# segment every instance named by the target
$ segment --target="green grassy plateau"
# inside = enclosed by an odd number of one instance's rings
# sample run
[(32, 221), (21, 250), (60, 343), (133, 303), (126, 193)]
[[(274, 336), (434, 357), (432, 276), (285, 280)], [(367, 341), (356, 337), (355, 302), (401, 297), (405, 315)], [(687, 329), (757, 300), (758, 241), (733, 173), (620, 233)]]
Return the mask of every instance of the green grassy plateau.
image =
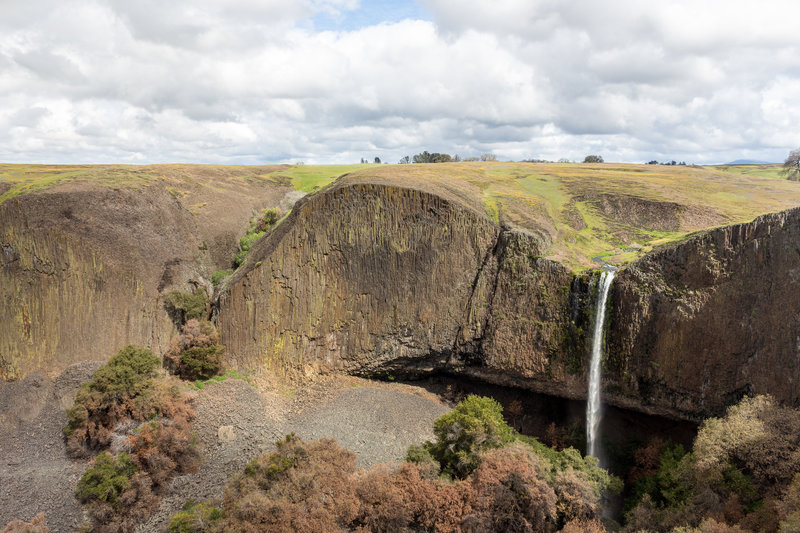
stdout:
[(110, 187), (138, 187), (161, 184), (175, 196), (191, 188), (219, 189), (236, 186), (237, 182), (289, 185), (305, 193), (315, 192), (344, 174), (347, 180), (379, 182), (433, 191), (483, 213), (500, 223), (525, 230), (541, 237), (543, 256), (562, 262), (576, 270), (596, 267), (598, 259), (621, 265), (663, 243), (675, 241), (694, 231), (751, 220), (759, 215), (800, 205), (800, 184), (780, 178), (780, 165), (750, 165), (699, 167), (620, 164), (563, 164), (471, 162), (421, 165), (305, 165), (245, 166), (167, 165), (134, 166), (124, 165), (57, 166), (47, 165), (0, 165), (0, 204), (8, 199), (68, 183), (87, 182)]

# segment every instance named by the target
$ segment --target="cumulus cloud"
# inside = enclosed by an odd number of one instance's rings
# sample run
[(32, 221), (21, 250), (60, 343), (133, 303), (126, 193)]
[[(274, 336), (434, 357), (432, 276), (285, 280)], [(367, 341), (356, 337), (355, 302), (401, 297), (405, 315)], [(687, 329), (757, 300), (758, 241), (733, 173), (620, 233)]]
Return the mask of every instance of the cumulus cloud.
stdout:
[(705, 163), (748, 157), (779, 160), (799, 144), (797, 94), (800, 87), (800, 37), (791, 23), (800, 9), (790, 0), (741, 1), (683, 0), (655, 3), (632, 0), (495, 0), (424, 0), (431, 20), (407, 19), (333, 31), (314, 30), (315, 16), (333, 19), (362, 10), (359, 0), (174, 0), (170, 2), (110, 0), (11, 0), (0, 6), (0, 160), (12, 162), (146, 162), (173, 161), (257, 163), (278, 161), (349, 162), (376, 155), (389, 162), (425, 149), (469, 156), (493, 150), (500, 158), (581, 158), (587, 153), (602, 153), (606, 160), (645, 161), (654, 158)]

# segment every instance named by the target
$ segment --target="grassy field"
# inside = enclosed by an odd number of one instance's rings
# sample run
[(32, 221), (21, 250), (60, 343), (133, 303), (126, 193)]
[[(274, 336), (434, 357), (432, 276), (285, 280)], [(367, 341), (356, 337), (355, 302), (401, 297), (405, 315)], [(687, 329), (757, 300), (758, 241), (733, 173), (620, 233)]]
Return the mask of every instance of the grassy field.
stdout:
[(89, 182), (110, 187), (140, 187), (160, 182), (174, 194), (179, 195), (190, 189), (198, 187), (222, 188), (234, 186), (239, 182), (288, 184), (304, 192), (310, 192), (329, 183), (342, 174), (367, 167), (369, 165), (299, 165), (245, 166), (187, 165), (182, 164), (137, 166), (131, 165), (22, 165), (0, 164), (0, 203), (17, 196), (47, 189), (66, 183)]
[(499, 223), (525, 230), (540, 237), (543, 256), (563, 262), (575, 270), (597, 267), (600, 261), (621, 265), (663, 243), (680, 240), (693, 231), (750, 220), (762, 214), (800, 205), (800, 183), (787, 181), (779, 175), (780, 165), (747, 165), (704, 167), (616, 164), (562, 164), (473, 162), (419, 165), (285, 165), (263, 166), (155, 165), (145, 166), (107, 165), (88, 166), (0, 165), (0, 204), (10, 198), (73, 182), (89, 182), (111, 187), (138, 187), (158, 183), (178, 197), (194, 189), (219, 190), (244, 185), (281, 184), (309, 194), (347, 173), (349, 180), (385, 182), (400, 186), (420, 188), (443, 195), (483, 213)]
[(749, 176), (754, 176), (769, 177), (778, 179), (782, 178), (781, 173), (782, 169), (782, 165), (776, 164), (768, 164), (766, 165), (719, 165), (708, 167), (709, 168), (724, 172), (727, 172)]
[(543, 255), (566, 264), (575, 270), (597, 267), (600, 261), (621, 265), (662, 244), (679, 240), (694, 231), (751, 220), (760, 215), (800, 205), (800, 183), (787, 181), (778, 176), (780, 166), (732, 167), (730, 171), (714, 167), (697, 167), (623, 164), (563, 164), (472, 162), (447, 164), (374, 166), (351, 173), (351, 178), (368, 179), (374, 177), (412, 187), (428, 188), (435, 192), (443, 191), (473, 207), (477, 206), (493, 219), (507, 225), (524, 229), (540, 237), (543, 244)]

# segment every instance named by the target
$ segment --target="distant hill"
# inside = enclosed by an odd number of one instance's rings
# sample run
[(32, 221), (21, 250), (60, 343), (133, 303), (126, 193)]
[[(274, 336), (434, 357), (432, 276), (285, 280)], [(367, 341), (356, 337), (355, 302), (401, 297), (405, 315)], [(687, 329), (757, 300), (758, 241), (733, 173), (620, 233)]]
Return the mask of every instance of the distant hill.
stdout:
[(739, 160), (732, 161), (724, 164), (727, 165), (753, 165), (772, 164), (776, 164), (765, 161), (760, 160), (742, 159), (737, 159)]

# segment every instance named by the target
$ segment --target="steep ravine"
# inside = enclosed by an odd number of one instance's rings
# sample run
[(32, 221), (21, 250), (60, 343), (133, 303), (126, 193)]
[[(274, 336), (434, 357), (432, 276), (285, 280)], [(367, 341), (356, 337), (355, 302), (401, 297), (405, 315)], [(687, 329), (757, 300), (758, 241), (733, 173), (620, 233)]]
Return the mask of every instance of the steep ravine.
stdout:
[[(561, 264), (539, 257), (539, 241), (530, 233), (498, 226), (478, 209), (440, 192), (386, 184), (343, 181), (302, 201), (278, 229), (255, 246), (247, 262), (221, 294), (217, 304), (218, 322), (234, 365), (304, 376), (334, 370), (373, 376), (417, 375), (442, 370), (496, 383), (574, 399), (586, 398), (587, 334), (594, 290), (591, 273), (577, 276)], [(651, 254), (621, 270), (612, 288), (607, 337), (610, 355), (604, 370), (605, 399), (612, 404), (651, 413), (695, 420), (716, 412), (746, 393), (768, 392), (789, 403), (797, 403), (797, 374), (800, 363), (800, 304), (792, 299), (800, 278), (797, 262), (800, 245), (800, 210), (790, 210), (742, 224), (707, 231)]]

